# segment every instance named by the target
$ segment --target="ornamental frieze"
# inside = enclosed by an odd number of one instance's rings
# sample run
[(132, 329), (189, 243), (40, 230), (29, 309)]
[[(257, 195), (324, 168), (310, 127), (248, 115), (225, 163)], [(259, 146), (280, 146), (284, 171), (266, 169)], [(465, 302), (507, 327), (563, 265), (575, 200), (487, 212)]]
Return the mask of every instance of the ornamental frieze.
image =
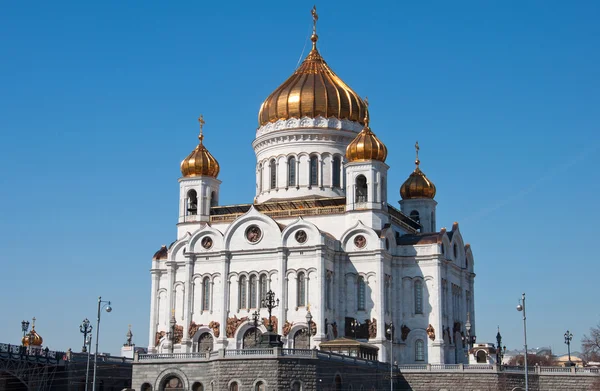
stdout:
[(244, 322), (248, 320), (248, 317), (244, 317), (239, 319), (234, 314), (234, 318), (229, 318), (227, 319), (226, 332), (226, 336), (229, 338), (233, 338), (238, 327)]
[(159, 331), (161, 332), (156, 332), (155, 339), (155, 346), (158, 346), (160, 344), (160, 340), (166, 335), (166, 332), (164, 331)]
[(189, 326), (188, 334), (189, 338), (193, 338), (193, 337), (197, 331), (202, 325), (201, 324), (197, 324), (193, 321), (192, 321)]
[(283, 336), (287, 336), (291, 330), (291, 327), (292, 329), (294, 323), (292, 322), (286, 321), (283, 327)]
[(208, 325), (208, 326), (212, 331), (215, 338), (219, 338), (220, 334), (220, 323), (215, 321), (211, 321)]
[[(276, 332), (277, 332), (278, 328), (278, 320), (276, 316), (271, 316), (271, 320), (273, 327), (273, 331)], [(267, 318), (262, 318), (262, 324), (266, 327), (267, 327), (269, 323), (269, 319)]]
[(174, 328), (174, 342), (172, 343), (180, 343), (183, 337), (183, 326), (181, 325), (175, 325)]
[(435, 340), (435, 331), (434, 327), (430, 324), (429, 324), (426, 330), (426, 332), (428, 336), (431, 340)]

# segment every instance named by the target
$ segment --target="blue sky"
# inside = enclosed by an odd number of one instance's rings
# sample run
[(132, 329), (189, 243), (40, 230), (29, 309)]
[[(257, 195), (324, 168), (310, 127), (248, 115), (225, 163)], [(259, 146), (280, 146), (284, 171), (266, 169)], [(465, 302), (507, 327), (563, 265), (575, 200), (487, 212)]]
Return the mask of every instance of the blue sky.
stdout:
[[(147, 345), (151, 256), (160, 246), (176, 239), (179, 163), (196, 145), (198, 114), (205, 116), (205, 143), (221, 165), (221, 204), (250, 203), (254, 195), (254, 154), (251, 147), (261, 101), (294, 71), (310, 33), (312, 2), (55, 2), (7, 2), (0, 14), (0, 86), (0, 124), (2, 151), (0, 155), (0, 241), (3, 276), (0, 286), (1, 342), (19, 342), (21, 320), (37, 316), (37, 328), (51, 349), (80, 348), (82, 339), (77, 327), (83, 318), (95, 319), (97, 296), (113, 301), (113, 313), (103, 315), (100, 350), (117, 353), (130, 323), (138, 346)], [(372, 129), (389, 146), (389, 199), (399, 199), (398, 188), (413, 169), (415, 140), (420, 141), (422, 169), (437, 185), (438, 225), (450, 228), (455, 220), (474, 251), (477, 277), (475, 291), (478, 341), (493, 341), (499, 324), (508, 349), (522, 346), (522, 319), (515, 309), (522, 291), (527, 293), (529, 346), (551, 345), (557, 353), (565, 351), (562, 334), (571, 329), (576, 349), (583, 334), (600, 321), (598, 301), (598, 257), (599, 126), (600, 88), (598, 2), (529, 1), (319, 2), (319, 49), (332, 68), (360, 95), (369, 97)]]

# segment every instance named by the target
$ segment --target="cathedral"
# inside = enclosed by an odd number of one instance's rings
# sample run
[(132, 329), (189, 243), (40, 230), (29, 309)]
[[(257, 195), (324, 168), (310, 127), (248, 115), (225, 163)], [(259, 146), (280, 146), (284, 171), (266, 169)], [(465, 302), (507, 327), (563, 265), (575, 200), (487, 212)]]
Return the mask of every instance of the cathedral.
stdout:
[[(449, 229), (436, 227), (436, 187), (421, 169), (418, 143), (414, 170), (399, 189), (387, 189), (387, 153), (392, 153), (370, 128), (368, 103), (335, 74), (318, 50), (317, 15), (313, 9), (312, 49), (293, 74), (269, 95), (259, 108), (256, 136), (252, 144), (256, 157), (256, 196), (246, 204), (220, 205), (219, 158), (210, 154), (204, 139), (204, 119), (200, 117), (199, 145), (181, 162), (179, 209), (176, 241), (159, 249), (152, 259), (149, 354), (239, 351), (256, 348), (260, 337), (271, 327), (280, 337), (284, 349), (329, 349), (334, 353), (357, 354), (334, 347), (360, 343), (377, 361), (410, 364), (466, 363), (465, 347), (475, 339), (474, 290), (474, 262), (470, 246), (464, 242), (457, 222)], [(400, 192), (399, 207), (388, 201), (388, 191), (393, 197)], [(267, 293), (276, 300), (269, 304)]]

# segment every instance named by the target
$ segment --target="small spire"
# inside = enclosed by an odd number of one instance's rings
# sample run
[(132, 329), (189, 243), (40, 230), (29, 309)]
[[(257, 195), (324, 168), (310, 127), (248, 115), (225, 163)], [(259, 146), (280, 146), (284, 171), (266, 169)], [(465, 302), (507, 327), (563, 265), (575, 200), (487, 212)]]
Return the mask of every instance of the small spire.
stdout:
[(32, 332), (33, 330), (34, 328), (35, 330), (35, 325), (36, 319), (34, 316), (32, 319)]
[(364, 101), (366, 110), (365, 111), (365, 116), (364, 120), (365, 124), (365, 128), (369, 128), (369, 120), (370, 122), (368, 107), (369, 107), (369, 103), (368, 96), (365, 96), (365, 97)]
[(313, 20), (313, 32), (311, 38), (312, 43), (313, 41), (313, 45), (312, 49), (316, 51), (316, 43), (318, 39), (318, 36), (316, 32), (316, 28), (318, 19), (317, 9), (315, 4), (312, 9), (311, 12)]
[(420, 148), (418, 142), (418, 140), (415, 145), (416, 154), (416, 158), (415, 163), (417, 167), (418, 170), (420, 162), (419, 157), (419, 152)]
[(199, 138), (201, 144), (202, 142), (204, 137), (203, 134), (203, 127), (205, 123), (202, 113), (198, 119), (198, 121), (200, 125), (200, 129)]

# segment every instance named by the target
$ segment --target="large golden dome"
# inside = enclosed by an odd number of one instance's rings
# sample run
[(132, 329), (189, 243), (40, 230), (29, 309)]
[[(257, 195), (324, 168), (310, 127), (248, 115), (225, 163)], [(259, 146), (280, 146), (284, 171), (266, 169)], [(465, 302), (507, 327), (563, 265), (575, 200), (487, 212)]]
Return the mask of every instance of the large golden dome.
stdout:
[(215, 178), (219, 175), (220, 167), (216, 159), (210, 153), (203, 144), (203, 140), (204, 138), (202, 130), (204, 123), (203, 116), (200, 116), (199, 120), (200, 126), (199, 144), (181, 163), (181, 172), (184, 177), (207, 176)]
[(400, 189), (400, 194), (403, 199), (420, 199), (424, 198), (429, 199), (434, 199), (436, 192), (436, 188), (432, 181), (431, 182), (420, 169), (420, 161), (418, 157), (419, 145), (418, 147), (418, 141), (415, 146), (417, 152), (417, 156), (415, 161), (416, 167), (409, 177), (402, 185)]
[(363, 129), (348, 146), (346, 150), (346, 156), (349, 162), (371, 160), (378, 160), (384, 162), (387, 156), (387, 148), (376, 136), (370, 129), (369, 125), (368, 114), (365, 120), (365, 125)]
[(313, 8), (313, 16), (315, 24), (311, 38), (312, 43), (312, 49), (300, 66), (292, 75), (272, 93), (268, 96), (261, 106), (258, 117), (259, 126), (285, 119), (308, 117), (313, 118), (320, 116), (327, 118), (331, 117), (359, 122), (363, 124), (367, 109), (365, 102), (348, 86), (336, 75), (321, 56), (316, 47), (317, 37), (316, 32), (316, 9)]

